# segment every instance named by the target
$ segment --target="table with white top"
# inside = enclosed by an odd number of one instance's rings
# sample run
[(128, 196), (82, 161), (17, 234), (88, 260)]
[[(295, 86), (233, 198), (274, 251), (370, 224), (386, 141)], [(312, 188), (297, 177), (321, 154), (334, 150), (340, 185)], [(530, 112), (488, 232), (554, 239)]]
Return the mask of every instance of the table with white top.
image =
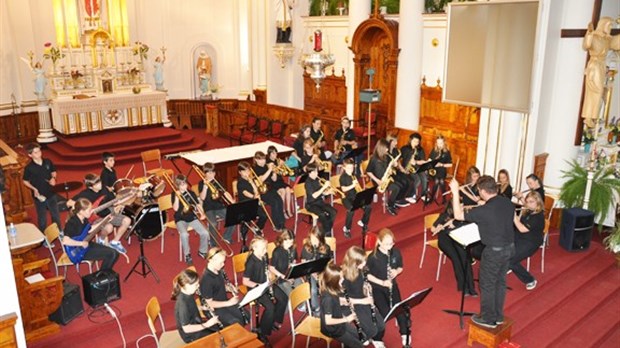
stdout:
[[(37, 226), (31, 223), (19, 223), (15, 225), (16, 231), (16, 237), (14, 238), (8, 237), (11, 253), (15, 257), (21, 258), (26, 262), (36, 260), (36, 255), (34, 255), (33, 249), (39, 246), (45, 239), (44, 235)], [(9, 229), (7, 225), (7, 231)]]

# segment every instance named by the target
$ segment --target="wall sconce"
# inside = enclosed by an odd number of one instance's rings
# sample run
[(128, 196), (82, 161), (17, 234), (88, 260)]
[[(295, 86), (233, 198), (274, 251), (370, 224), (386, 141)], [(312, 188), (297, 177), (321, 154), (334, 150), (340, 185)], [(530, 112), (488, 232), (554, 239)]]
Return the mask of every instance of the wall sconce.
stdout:
[(278, 58), (281, 68), (284, 68), (287, 62), (293, 57), (294, 53), (294, 48), (292, 44), (290, 43), (280, 43), (273, 47), (273, 49), (274, 55)]

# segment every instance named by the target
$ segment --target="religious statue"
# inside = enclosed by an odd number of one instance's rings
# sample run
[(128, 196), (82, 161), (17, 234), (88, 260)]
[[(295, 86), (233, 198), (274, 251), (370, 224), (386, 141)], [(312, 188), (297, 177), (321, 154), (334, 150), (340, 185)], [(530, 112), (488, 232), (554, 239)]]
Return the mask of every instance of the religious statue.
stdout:
[(199, 85), (201, 92), (201, 97), (205, 97), (211, 93), (209, 88), (211, 77), (212, 69), (212, 65), (211, 58), (207, 55), (205, 51), (201, 51), (197, 61), (197, 65), (196, 65), (199, 81)]
[(163, 65), (166, 59), (165, 54), (165, 50), (167, 50), (163, 47), (161, 48), (162, 54), (162, 56), (158, 56), (155, 60), (154, 65), (153, 63), (154, 68), (154, 72), (153, 75), (156, 88), (156, 90), (161, 91), (166, 91), (163, 85), (164, 84), (163, 71)]
[(276, 0), (276, 18), (277, 36), (276, 43), (290, 43), (291, 28), (292, 24), (291, 12), (295, 4), (295, 0)]
[(585, 93), (581, 116), (584, 118), (584, 123), (591, 128), (596, 126), (596, 121), (599, 117), (599, 113), (605, 86), (606, 78), (606, 60), (607, 54), (610, 49), (616, 51), (620, 50), (620, 35), (610, 36), (612, 27), (613, 19), (609, 17), (602, 17), (599, 21), (595, 31), (592, 23), (589, 24), (588, 29), (583, 42), (583, 49), (588, 51), (590, 57), (585, 69)]
[(35, 81), (35, 88), (34, 92), (38, 99), (45, 99), (45, 88), (47, 84), (47, 80), (45, 76), (45, 71), (44, 71), (40, 62), (38, 62), (32, 66), (32, 71), (35, 76), (34, 83)]

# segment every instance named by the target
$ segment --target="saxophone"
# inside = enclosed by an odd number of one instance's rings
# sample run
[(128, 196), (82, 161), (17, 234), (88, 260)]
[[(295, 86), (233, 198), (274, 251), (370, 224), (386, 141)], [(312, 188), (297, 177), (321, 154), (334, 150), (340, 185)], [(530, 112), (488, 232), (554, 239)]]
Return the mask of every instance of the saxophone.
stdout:
[(355, 308), (350, 299), (348, 292), (343, 287), (343, 291), (346, 302), (351, 312), (355, 317), (354, 324), (355, 324), (359, 340), (365, 346), (369, 344), (369, 340), (364, 332), (362, 328), (361, 323), (355, 312)]
[(389, 163), (381, 180), (378, 190), (380, 193), (384, 193), (387, 189), (389, 184), (395, 180), (391, 177), (395, 172), (393, 167), (397, 160), (400, 158), (401, 154), (399, 153), (396, 157), (392, 157), (388, 154), (391, 158), (391, 160)]
[(414, 149), (414, 152), (409, 162), (405, 168), (405, 173), (410, 174), (414, 174), (416, 170), (415, 167), (415, 163), (418, 149), (416, 146)]

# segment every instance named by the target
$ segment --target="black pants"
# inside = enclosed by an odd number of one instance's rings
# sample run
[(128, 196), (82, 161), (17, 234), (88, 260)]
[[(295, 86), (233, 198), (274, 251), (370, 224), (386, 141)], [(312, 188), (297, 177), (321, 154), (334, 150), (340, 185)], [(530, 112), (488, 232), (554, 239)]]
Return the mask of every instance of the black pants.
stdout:
[[(414, 185), (414, 194), (415, 194), (419, 197), (423, 197), (427, 195), (428, 187), (428, 177), (426, 173), (427, 172), (422, 172), (411, 175), (413, 179)], [(418, 189), (421, 185), (421, 190), (419, 195), (417, 195)]]
[(40, 202), (37, 198), (33, 198), (36, 210), (37, 218), (37, 223), (40, 231), (44, 231), (47, 226), (47, 211), (49, 210), (51, 216), (52, 222), (55, 222), (60, 230), (62, 230), (62, 226), (58, 206), (58, 202), (57, 197), (55, 194), (47, 198), (44, 202)]
[(439, 190), (443, 195), (445, 188), (445, 176), (435, 175), (437, 176), (432, 177), (433, 179), (433, 183), (434, 183), (430, 198), (432, 200), (436, 199), (436, 195)]
[(343, 344), (347, 348), (362, 348), (364, 347), (362, 343), (359, 339), (358, 334), (355, 327), (353, 323), (348, 323), (344, 324), (337, 324), (342, 325), (345, 329), (344, 334), (337, 336), (333, 335), (328, 332), (322, 330), (321, 332), (326, 336), (330, 337)]
[[(385, 331), (385, 324), (383, 320), (383, 317), (377, 307), (375, 312), (376, 318), (376, 323), (372, 322), (371, 305), (354, 304), (355, 313), (359, 320), (361, 324), (362, 329), (368, 339), (382, 341)], [(351, 314), (349, 307), (343, 307), (343, 313), (347, 315)]]
[[(346, 210), (346, 217), (345, 226), (349, 231), (351, 228), (352, 222), (355, 211), (351, 210), (353, 207), (353, 202), (348, 199), (342, 199), (342, 203)], [(363, 211), (363, 215), (361, 219), (362, 223), (367, 227), (369, 222), (371, 211), (371, 205), (366, 205), (361, 208)]]
[[(388, 288), (373, 284), (372, 288), (373, 290), (373, 296), (375, 304), (379, 312), (383, 318), (389, 313), (390, 309), (389, 296), (389, 292)], [(406, 335), (410, 328), (411, 322), (405, 313), (399, 315), (396, 319), (399, 327), (399, 331), (401, 335)], [(392, 306), (401, 301), (401, 297), (398, 286), (394, 283), (392, 294)]]
[(397, 173), (393, 176), (395, 177), (395, 181), (401, 186), (402, 190), (401, 197), (398, 199), (402, 199), (406, 197), (410, 197), (413, 196), (415, 188), (414, 183), (410, 176), (403, 173), (399, 171), (397, 171)]
[(324, 235), (328, 236), (332, 236), (332, 230), (335, 218), (336, 218), (336, 209), (330, 205), (321, 200), (306, 206), (307, 210), (317, 215), (318, 216), (318, 220), (322, 227)]
[(387, 203), (388, 207), (392, 207), (392, 209), (395, 205), (395, 202), (398, 200), (404, 199), (405, 195), (405, 192), (406, 188), (402, 184), (395, 180), (393, 181), (395, 182), (390, 183), (386, 191), (389, 193)]
[(481, 305), (480, 314), (482, 319), (488, 322), (494, 322), (505, 319), (503, 311), (506, 291), (506, 273), (509, 268), (511, 260), (515, 253), (514, 243), (509, 246), (505, 246), (499, 250), (493, 247), (487, 246), (483, 249), (480, 268), (479, 281), (481, 293), (480, 307)]
[[(242, 310), (245, 311), (244, 309), (240, 309), (236, 306), (222, 307), (214, 309), (215, 313), (224, 327), (237, 323), (244, 327), (246, 324), (241, 313)], [(249, 314), (246, 310), (246, 316), (249, 320), (250, 317)]]
[(527, 270), (526, 268), (522, 266), (521, 262), (536, 253), (542, 243), (533, 242), (528, 240), (518, 239), (515, 244), (516, 249), (515, 254), (511, 260), (510, 268), (518, 278), (522, 282), (525, 284), (533, 282), (535, 279)]
[(262, 335), (266, 336), (270, 336), (275, 321), (276, 323), (282, 323), (286, 309), (288, 300), (288, 296), (277, 286), (272, 286), (275, 300), (275, 305), (271, 300), (268, 291), (259, 298), (258, 301), (264, 308), (264, 310), (260, 320), (260, 330)]
[[(275, 191), (271, 190), (262, 195), (261, 197), (264, 202), (271, 207), (271, 215), (274, 225), (276, 229), (280, 229), (284, 228), (284, 222), (285, 222), (283, 206), (284, 205), (281, 196)], [(259, 207), (261, 210), (263, 209)]]
[(116, 262), (119, 256), (118, 252), (116, 250), (109, 247), (92, 242), (89, 242), (88, 250), (86, 252), (83, 258), (84, 260), (95, 261), (101, 260), (102, 264), (99, 270), (111, 270)]
[[(258, 228), (262, 231), (264, 228), (267, 220), (267, 216), (264, 209), (260, 206), (260, 202), (257, 211), (257, 219), (256, 224)], [(248, 228), (246, 224), (241, 222), (241, 226), (240, 230), (242, 237), (243, 240), (246, 240), (247, 236)]]
[(461, 291), (466, 277), (468, 282), (465, 285), (465, 291), (471, 291), (475, 290), (471, 265), (471, 261), (467, 254), (466, 250), (459, 244), (452, 239), (447, 231), (442, 231), (438, 233), (438, 244), (441, 251), (450, 259), (452, 263), (458, 291)]

